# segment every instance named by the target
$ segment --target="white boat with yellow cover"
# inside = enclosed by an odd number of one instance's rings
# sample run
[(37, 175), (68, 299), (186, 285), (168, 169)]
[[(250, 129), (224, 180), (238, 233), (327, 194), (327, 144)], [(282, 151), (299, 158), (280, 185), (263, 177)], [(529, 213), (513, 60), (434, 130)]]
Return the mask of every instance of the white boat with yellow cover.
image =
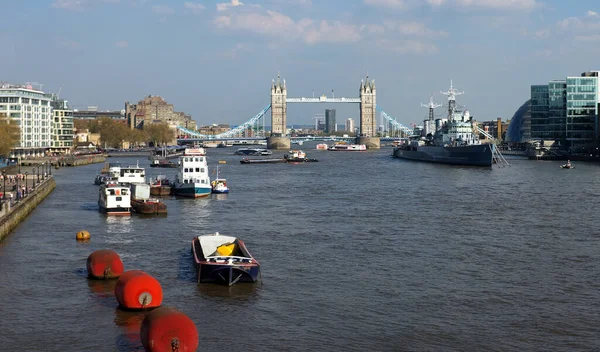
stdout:
[(197, 271), (197, 281), (200, 283), (210, 282), (224, 284), (230, 286), (238, 282), (256, 282), (260, 273), (260, 265), (249, 253), (243, 241), (235, 237), (231, 236), (221, 235), (217, 232), (213, 234), (202, 235), (195, 237), (192, 241), (192, 251)]

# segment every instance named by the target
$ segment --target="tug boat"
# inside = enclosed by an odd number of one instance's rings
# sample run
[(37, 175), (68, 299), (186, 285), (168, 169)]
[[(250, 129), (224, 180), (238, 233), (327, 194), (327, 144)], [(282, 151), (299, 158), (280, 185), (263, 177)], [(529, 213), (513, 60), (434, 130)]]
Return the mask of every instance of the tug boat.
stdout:
[(213, 234), (202, 235), (195, 237), (192, 241), (192, 251), (197, 272), (197, 283), (217, 283), (229, 286), (239, 282), (248, 282), (252, 283), (257, 281), (260, 274), (260, 265), (251, 255), (248, 251), (243, 241), (235, 237), (221, 235), (217, 232)]
[(179, 170), (175, 180), (171, 185), (173, 194), (177, 196), (189, 197), (196, 198), (209, 196), (212, 192), (206, 158), (206, 154), (204, 148), (186, 148), (184, 155), (179, 157)]
[(130, 215), (131, 201), (130, 189), (126, 186), (123, 186), (113, 182), (109, 182), (101, 185), (99, 189), (99, 198), (98, 203), (100, 212), (110, 215)]
[(289, 153), (284, 155), (284, 159), (289, 163), (311, 162), (318, 162), (318, 160), (317, 159), (313, 159), (307, 158), (305, 153), (301, 150), (290, 150)]

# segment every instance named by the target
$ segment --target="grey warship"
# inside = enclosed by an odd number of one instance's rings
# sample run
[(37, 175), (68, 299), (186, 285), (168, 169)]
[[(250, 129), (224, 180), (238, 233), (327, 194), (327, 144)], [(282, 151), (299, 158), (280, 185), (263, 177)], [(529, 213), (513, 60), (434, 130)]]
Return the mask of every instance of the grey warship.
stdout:
[(425, 121), (419, 134), (414, 136), (395, 147), (392, 155), (397, 158), (438, 163), (475, 166), (492, 166), (495, 144), (482, 144), (479, 140), (478, 134), (473, 132), (476, 128), (468, 110), (463, 111), (456, 106), (456, 96), (465, 93), (456, 91), (451, 82), (449, 90), (441, 93), (448, 96), (448, 114), (446, 118), (434, 119), (434, 109), (442, 104), (435, 104), (432, 97), (427, 105), (422, 105), (429, 108), (429, 116)]

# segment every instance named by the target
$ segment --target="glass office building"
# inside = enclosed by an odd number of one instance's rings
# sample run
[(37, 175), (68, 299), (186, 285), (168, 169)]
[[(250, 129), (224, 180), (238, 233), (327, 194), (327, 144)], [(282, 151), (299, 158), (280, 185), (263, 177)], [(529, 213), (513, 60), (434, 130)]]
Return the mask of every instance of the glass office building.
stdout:
[(598, 94), (600, 93), (598, 75), (599, 71), (583, 72), (580, 76), (568, 77), (564, 80), (554, 80), (545, 85), (531, 85), (531, 138), (538, 140), (555, 140), (563, 143), (564, 148), (570, 148), (574, 152), (596, 141), (598, 134)]
[(531, 85), (531, 95), (530, 108), (531, 115), (530, 119), (531, 123), (531, 138), (536, 139), (550, 139), (549, 124), (549, 113), (548, 115), (549, 107), (549, 84), (544, 85)]
[(566, 84), (566, 137), (569, 142), (571, 147), (576, 149), (584, 146), (595, 140), (597, 134), (598, 104), (598, 71), (593, 71), (584, 73), (579, 77), (567, 77)]
[(548, 124), (549, 138), (555, 140), (566, 140), (566, 81), (564, 80), (549, 81), (548, 88), (549, 95)]

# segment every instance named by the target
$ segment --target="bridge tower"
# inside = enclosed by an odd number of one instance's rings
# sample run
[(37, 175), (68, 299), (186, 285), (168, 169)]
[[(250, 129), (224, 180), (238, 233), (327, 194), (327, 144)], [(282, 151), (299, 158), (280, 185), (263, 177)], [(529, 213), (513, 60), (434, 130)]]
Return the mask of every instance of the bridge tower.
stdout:
[(267, 140), (267, 147), (270, 149), (289, 149), (291, 145), (290, 140), (286, 133), (287, 127), (287, 91), (285, 79), (281, 80), (280, 74), (278, 72), (277, 80), (272, 80), (271, 93), (271, 135)]
[(359, 89), (360, 105), (360, 133), (356, 139), (356, 143), (361, 144), (366, 144), (367, 148), (372, 149), (380, 149), (380, 139), (377, 135), (376, 102), (376, 88), (374, 80), (369, 81), (369, 77), (367, 76), (365, 81), (361, 80), (361, 84)]

